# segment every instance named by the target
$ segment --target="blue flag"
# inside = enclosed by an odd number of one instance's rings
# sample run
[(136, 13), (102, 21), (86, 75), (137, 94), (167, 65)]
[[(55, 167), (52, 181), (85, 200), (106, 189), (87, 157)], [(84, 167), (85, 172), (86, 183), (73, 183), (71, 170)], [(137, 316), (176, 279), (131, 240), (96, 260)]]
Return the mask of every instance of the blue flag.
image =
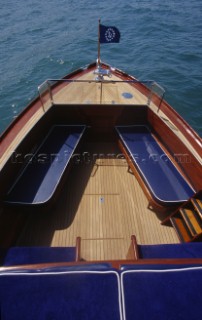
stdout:
[(100, 24), (100, 43), (116, 43), (120, 41), (120, 36), (121, 36), (119, 31), (116, 27), (112, 26), (105, 26)]

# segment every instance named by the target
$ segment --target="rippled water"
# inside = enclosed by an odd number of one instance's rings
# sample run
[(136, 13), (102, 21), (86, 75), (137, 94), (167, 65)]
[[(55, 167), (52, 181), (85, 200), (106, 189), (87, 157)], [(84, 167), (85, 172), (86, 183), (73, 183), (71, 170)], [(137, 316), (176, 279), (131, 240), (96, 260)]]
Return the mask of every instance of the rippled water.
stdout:
[(170, 0), (165, 3), (161, 0), (122, 1), (118, 0), (105, 1), (85, 0), (59, 0), (55, 1), (23, 0), (0, 0), (1, 7), (0, 16), (0, 132), (10, 123), (37, 93), (37, 88), (45, 79), (62, 77), (74, 69), (94, 61), (97, 57), (97, 29), (98, 21), (100, 17), (103, 24), (117, 26), (121, 32), (121, 41), (119, 44), (101, 45), (101, 56), (102, 60), (135, 76), (142, 80), (155, 80), (166, 89), (166, 99), (187, 121), (202, 136), (202, 0), (188, 0)]

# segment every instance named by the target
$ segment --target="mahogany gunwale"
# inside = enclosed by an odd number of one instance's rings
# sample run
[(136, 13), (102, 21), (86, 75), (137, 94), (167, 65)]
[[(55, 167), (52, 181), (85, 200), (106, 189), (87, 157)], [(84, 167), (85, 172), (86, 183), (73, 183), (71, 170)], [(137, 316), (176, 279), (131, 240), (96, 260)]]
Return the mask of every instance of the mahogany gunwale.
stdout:
[(111, 267), (116, 269), (121, 270), (122, 266), (129, 265), (127, 266), (134, 265), (139, 265), (137, 266), (146, 265), (154, 265), (181, 265), (189, 267), (190, 265), (201, 266), (202, 264), (202, 258), (194, 258), (164, 259), (147, 259), (137, 258), (139, 259), (129, 260), (96, 260), (68, 262), (47, 263), (35, 264), (20, 265), (14, 266), (0, 267), (0, 272), (13, 271), (19, 271), (34, 270), (43, 271), (43, 269), (51, 268), (68, 267), (86, 266), (90, 265), (94, 265), (94, 266), (102, 264), (109, 264), (109, 269), (111, 265)]
[(173, 123), (184, 135), (188, 141), (192, 144), (195, 149), (199, 154), (201, 157), (202, 155), (202, 141), (200, 137), (184, 119), (164, 100), (162, 103), (162, 105), (161, 109)]
[[(202, 169), (200, 164), (190, 151), (188, 147), (175, 135), (169, 127), (165, 125), (164, 121), (159, 117), (150, 109), (148, 109), (148, 120), (153, 131), (162, 145), (169, 151), (169, 154), (180, 169), (183, 174), (190, 182), (196, 191), (199, 191), (202, 187), (201, 183), (202, 179)], [(177, 159), (177, 155), (187, 155), (190, 161), (180, 161)]]

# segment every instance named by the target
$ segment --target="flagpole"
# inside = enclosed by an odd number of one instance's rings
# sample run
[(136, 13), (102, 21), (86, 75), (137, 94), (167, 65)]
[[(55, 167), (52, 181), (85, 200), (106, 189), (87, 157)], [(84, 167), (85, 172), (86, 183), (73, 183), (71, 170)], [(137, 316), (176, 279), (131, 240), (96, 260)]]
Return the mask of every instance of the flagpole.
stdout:
[(100, 65), (100, 61), (101, 63), (100, 56), (100, 24), (101, 20), (99, 18), (98, 23), (98, 58), (97, 61), (99, 67)]

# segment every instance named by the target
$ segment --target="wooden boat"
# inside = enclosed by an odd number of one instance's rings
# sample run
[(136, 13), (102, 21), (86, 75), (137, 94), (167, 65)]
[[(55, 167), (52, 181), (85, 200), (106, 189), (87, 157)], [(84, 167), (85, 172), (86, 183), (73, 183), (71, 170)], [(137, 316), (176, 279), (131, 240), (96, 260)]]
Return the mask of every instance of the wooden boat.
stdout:
[(0, 139), (0, 222), (1, 265), (0, 272), (0, 307), (2, 319), (64, 319), (147, 319), (196, 319), (200, 314), (202, 298), (200, 292), (202, 280), (202, 194), (201, 139), (196, 133), (164, 99), (164, 90), (153, 81), (142, 82), (118, 69), (100, 62), (91, 64), (74, 72), (59, 80), (54, 79), (45, 81), (39, 88), (39, 94), (3, 133)]

